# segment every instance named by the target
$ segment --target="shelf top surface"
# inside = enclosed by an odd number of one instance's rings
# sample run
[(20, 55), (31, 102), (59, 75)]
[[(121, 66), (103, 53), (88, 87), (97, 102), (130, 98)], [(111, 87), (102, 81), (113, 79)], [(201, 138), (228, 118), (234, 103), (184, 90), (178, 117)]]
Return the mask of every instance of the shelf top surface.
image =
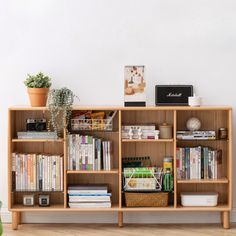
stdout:
[[(232, 110), (232, 107), (228, 106), (203, 106), (199, 107), (179, 106), (156, 106), (136, 107), (132, 107), (112, 106), (84, 106), (74, 105), (72, 110), (119, 110), (123, 111), (136, 110), (148, 110), (152, 111), (165, 110), (172, 110), (172, 111), (176, 110), (181, 111), (181, 110), (185, 111), (198, 110)], [(21, 106), (14, 106), (9, 108), (10, 111), (44, 111), (48, 110), (48, 107), (41, 107)]]

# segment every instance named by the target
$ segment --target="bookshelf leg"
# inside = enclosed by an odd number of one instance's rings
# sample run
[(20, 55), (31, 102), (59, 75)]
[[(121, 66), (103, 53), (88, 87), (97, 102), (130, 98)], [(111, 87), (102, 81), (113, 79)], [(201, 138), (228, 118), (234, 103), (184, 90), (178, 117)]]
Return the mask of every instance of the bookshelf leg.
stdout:
[(118, 212), (118, 225), (119, 227), (123, 227), (123, 212)]
[(18, 212), (17, 223), (19, 226), (21, 223), (21, 219), (22, 213), (20, 212)]
[(12, 228), (13, 230), (17, 230), (18, 228), (18, 222), (19, 216), (18, 218), (19, 213), (17, 212), (12, 212)]
[(229, 224), (230, 219), (228, 218), (230, 218), (229, 213), (229, 211), (224, 211), (223, 214), (223, 228), (225, 229), (229, 229), (230, 227), (230, 222)]

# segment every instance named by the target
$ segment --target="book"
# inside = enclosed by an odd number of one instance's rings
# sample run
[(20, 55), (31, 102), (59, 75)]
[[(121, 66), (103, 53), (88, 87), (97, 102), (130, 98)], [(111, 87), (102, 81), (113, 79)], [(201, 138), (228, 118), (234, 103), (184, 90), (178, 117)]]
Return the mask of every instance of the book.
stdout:
[(72, 208), (111, 208), (111, 202), (92, 202), (88, 203), (68, 203), (69, 207)]

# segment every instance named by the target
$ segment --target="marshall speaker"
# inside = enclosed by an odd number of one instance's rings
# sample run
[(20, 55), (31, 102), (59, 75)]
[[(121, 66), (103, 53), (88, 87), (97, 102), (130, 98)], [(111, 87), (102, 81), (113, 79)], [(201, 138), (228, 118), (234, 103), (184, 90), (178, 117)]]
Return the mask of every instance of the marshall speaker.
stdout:
[(191, 85), (156, 85), (155, 90), (155, 104), (158, 106), (184, 106), (188, 105), (188, 97), (193, 96), (193, 86)]

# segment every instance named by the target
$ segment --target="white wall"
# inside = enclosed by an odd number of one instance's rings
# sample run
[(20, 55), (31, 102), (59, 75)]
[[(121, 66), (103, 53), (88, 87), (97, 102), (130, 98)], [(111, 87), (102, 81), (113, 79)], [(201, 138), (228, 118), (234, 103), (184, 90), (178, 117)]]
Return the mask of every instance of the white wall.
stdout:
[[(154, 84), (193, 84), (198, 94), (204, 97), (204, 104), (227, 105), (236, 106), (235, 80), (236, 76), (236, 1), (232, 0), (72, 0), (42, 0), (38, 1), (26, 0), (0, 0), (0, 78), (1, 82), (0, 91), (0, 108), (1, 114), (0, 131), (0, 198), (4, 203), (5, 216), (9, 216), (6, 211), (7, 203), (7, 107), (14, 105), (29, 104), (23, 81), (28, 73), (34, 73), (41, 71), (53, 77), (53, 87), (68, 86), (80, 97), (81, 101), (76, 103), (87, 105), (122, 105), (123, 95), (123, 65), (137, 64), (146, 65), (146, 77), (148, 89), (148, 104), (154, 105)], [(127, 221), (139, 221), (143, 218), (129, 215)], [(190, 221), (195, 221), (208, 218), (200, 218), (200, 214), (196, 214), (197, 218), (189, 218), (185, 215)], [(29, 215), (24, 220), (29, 221), (35, 219)], [(215, 215), (211, 220), (217, 221), (219, 217)], [(60, 221), (64, 221), (63, 215), (59, 215)], [(109, 216), (105, 216), (104, 220), (109, 220)], [(167, 214), (165, 219), (169, 219)]]

